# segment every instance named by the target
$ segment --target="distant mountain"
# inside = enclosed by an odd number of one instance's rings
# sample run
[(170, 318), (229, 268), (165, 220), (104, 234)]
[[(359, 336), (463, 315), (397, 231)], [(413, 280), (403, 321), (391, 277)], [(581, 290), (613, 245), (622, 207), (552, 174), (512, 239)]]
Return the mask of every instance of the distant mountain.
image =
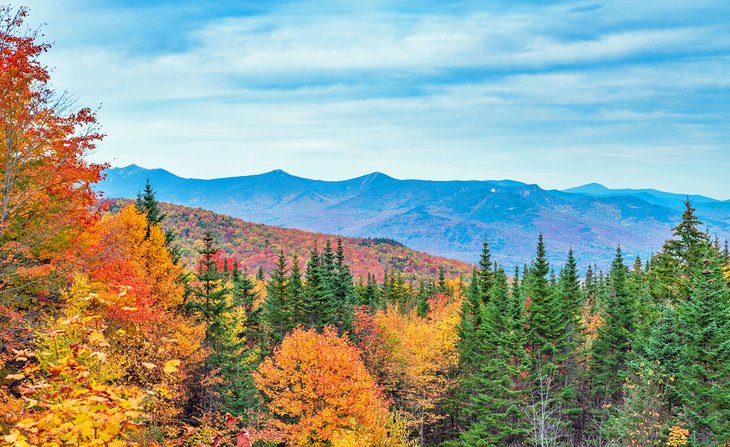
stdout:
[[(616, 245), (620, 244), (628, 256), (639, 255), (644, 258), (659, 249), (680, 217), (682, 196), (650, 190), (613, 190), (594, 184), (566, 191), (544, 190), (538, 186), (512, 181), (446, 181), (398, 180), (378, 172), (345, 181), (324, 181), (301, 178), (277, 169), (264, 174), (207, 180), (181, 178), (161, 169), (147, 169), (132, 165), (127, 167), (108, 169), (106, 179), (97, 186), (108, 197), (134, 198), (149, 178), (162, 201), (203, 208), (237, 217), (253, 222), (349, 236), (392, 238), (416, 249), (442, 256), (471, 262), (475, 261), (483, 240), (489, 241), (497, 260), (510, 266), (531, 259), (538, 232), (544, 233), (551, 261), (561, 263), (572, 246), (580, 262), (608, 265)], [(698, 214), (713, 234), (723, 238), (730, 237), (730, 203), (697, 196)]]
[[(197, 250), (205, 232), (210, 231), (214, 236), (222, 257), (233, 258), (243, 263), (243, 268), (252, 274), (261, 268), (267, 273), (271, 271), (281, 251), (288, 257), (296, 253), (303, 267), (310, 257), (310, 251), (316, 243), (321, 251), (328, 240), (336, 247), (337, 236), (247, 222), (241, 219), (198, 208), (193, 208), (161, 202), (160, 208), (165, 215), (164, 225), (175, 232), (183, 263), (193, 268), (200, 256)], [(411, 249), (394, 240), (343, 237), (343, 245), (347, 262), (355, 278), (365, 278), (369, 272), (382, 282), (384, 270), (401, 272), (406, 279), (437, 278), (439, 269), (443, 268), (447, 277), (471, 274), (472, 266), (462, 261), (447, 259)], [(113, 200), (112, 210), (129, 204), (129, 200)]]
[(689, 195), (670, 193), (652, 189), (610, 189), (597, 183), (588, 184), (564, 190), (564, 192), (581, 194), (596, 197), (606, 197), (627, 196), (638, 197), (650, 203), (680, 210), (684, 208), (684, 202), (688, 197), (694, 205), (699, 205), (722, 202), (712, 198), (700, 195)]

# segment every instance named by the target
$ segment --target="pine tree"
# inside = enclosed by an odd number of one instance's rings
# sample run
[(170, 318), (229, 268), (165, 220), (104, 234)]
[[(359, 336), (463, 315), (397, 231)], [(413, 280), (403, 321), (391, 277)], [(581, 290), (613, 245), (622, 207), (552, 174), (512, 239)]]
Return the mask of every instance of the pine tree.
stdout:
[(290, 302), (289, 295), (287, 274), (288, 270), (286, 259), (282, 250), (279, 255), (277, 263), (270, 275), (270, 278), (266, 286), (267, 294), (266, 298), (262, 305), (262, 317), (267, 324), (269, 342), (271, 347), (278, 346), (283, 340), (285, 335), (294, 327), (292, 303)]
[(598, 330), (598, 336), (592, 345), (591, 367), (594, 396), (601, 402), (611, 404), (621, 403), (622, 398), (622, 387), (626, 373), (628, 364), (632, 357), (632, 339), (635, 329), (635, 312), (629, 292), (627, 281), (627, 271), (620, 247), (618, 248), (612, 266), (610, 274), (610, 292), (604, 314), (603, 323)]
[(480, 306), (482, 324), (479, 328), (473, 355), (477, 369), (465, 378), (465, 387), (471, 391), (465, 398), (465, 412), (470, 423), (466, 431), (461, 434), (460, 445), (465, 447), (500, 446), (513, 445), (523, 439), (527, 432), (521, 403), (523, 399), (520, 382), (523, 369), (522, 358), (524, 354), (524, 325), (520, 318), (515, 319), (514, 315), (520, 314), (520, 301), (509, 298), (507, 279), (504, 271), (500, 269), (495, 273), (491, 296), (487, 303)]
[(491, 256), (490, 247), (487, 241), (484, 241), (483, 244), (479, 262), (478, 279), (478, 289), (481, 294), (480, 296), (481, 302), (486, 303), (489, 299), (491, 295), (491, 290), (494, 280), (494, 276), (493, 269), (496, 270), (496, 266), (493, 266)]
[(540, 233), (536, 252), (536, 256), (526, 282), (526, 291), (530, 301), (527, 311), (527, 322), (529, 327), (528, 342), (532, 353), (545, 357), (550, 363), (556, 363), (561, 360), (560, 355), (565, 342), (565, 329), (568, 322), (563, 319), (562, 307), (557, 295), (548, 282), (547, 276), (550, 271), (542, 235)]
[(560, 362), (563, 366), (561, 375), (564, 381), (562, 385), (561, 396), (564, 413), (576, 424), (580, 425), (580, 409), (577, 402), (576, 388), (579, 384), (582, 373), (580, 366), (585, 358), (585, 354), (582, 350), (584, 335), (584, 331), (582, 319), (583, 315), (583, 305), (582, 296), (575, 257), (571, 248), (568, 254), (565, 266), (561, 269), (557, 286), (557, 293), (559, 298), (562, 317), (565, 323), (561, 346)]
[(692, 437), (697, 445), (708, 446), (722, 445), (730, 439), (730, 291), (724, 278), (719, 254), (707, 244), (696, 264), (693, 272), (689, 299), (679, 307), (678, 312), (681, 325), (683, 345), (677, 386), (681, 396), (683, 407), (683, 414), (690, 424)]
[[(148, 223), (145, 238), (147, 240), (150, 236), (151, 227), (156, 225), (161, 227), (166, 215), (160, 210), (158, 202), (156, 198), (156, 193), (153, 188), (149, 179), (147, 179), (143, 193), (139, 193), (135, 202), (135, 208), (146, 216)], [(180, 248), (175, 243), (176, 236), (172, 229), (165, 230), (165, 245), (172, 257), (173, 262), (178, 263), (181, 257)], [(182, 283), (186, 284), (186, 278), (183, 274), (180, 279)]]
[(572, 389), (565, 382), (566, 342), (566, 327), (568, 323), (562, 313), (563, 309), (555, 289), (551, 287), (547, 277), (550, 270), (542, 235), (539, 235), (536, 255), (526, 280), (525, 291), (529, 304), (526, 309), (527, 337), (526, 344), (529, 355), (527, 359), (529, 370), (527, 389), (526, 412), (531, 423), (530, 442), (544, 444), (548, 439), (551, 444), (563, 442), (566, 423), (564, 413), (570, 409), (569, 401)]
[(674, 304), (686, 300), (688, 296), (692, 272), (698, 269), (704, 247), (709, 244), (709, 236), (699, 228), (702, 224), (697, 217), (691, 202), (687, 198), (681, 222), (673, 230), (673, 239), (666, 241), (662, 251), (652, 258), (650, 273), (651, 278), (652, 294), (658, 298)]
[(300, 264), (298, 256), (294, 254), (291, 261), (291, 268), (287, 285), (287, 295), (292, 311), (292, 326), (295, 327), (301, 325), (306, 327), (307, 321), (306, 296), (303, 281)]
[(438, 275), (437, 289), (438, 293), (446, 294), (450, 295), (451, 292), (446, 281), (444, 266), (440, 266), (438, 271), (439, 277)]
[(419, 282), (419, 287), (417, 293), (417, 312), (420, 317), (425, 318), (428, 314), (430, 309), (429, 300), (431, 295), (431, 291), (425, 280), (421, 279)]
[(192, 288), (193, 300), (187, 304), (189, 310), (199, 315), (206, 325), (205, 344), (215, 349), (218, 339), (222, 336), (224, 329), (221, 318), (229, 310), (228, 296), (230, 292), (225, 283), (223, 274), (218, 269), (216, 256), (218, 252), (211, 232), (206, 232), (203, 239), (203, 248), (199, 251), (201, 258), (196, 276), (198, 284)]
[(305, 317), (305, 327), (310, 328), (314, 328), (320, 331), (327, 325), (334, 325), (337, 319), (337, 313), (338, 307), (331, 285), (330, 279), (333, 276), (334, 268), (333, 258), (330, 247), (329, 253), (325, 252), (321, 260), (316, 245), (311, 252), (310, 259), (307, 266), (305, 292), (306, 300), (303, 309)]
[(351, 332), (353, 317), (354, 294), (353, 279), (349, 267), (346, 263), (342, 239), (338, 237), (335, 257), (333, 281), (331, 286), (333, 290), (334, 298), (337, 304), (337, 317), (336, 326), (343, 332)]
[[(135, 202), (135, 206), (138, 211), (145, 214), (150, 225), (157, 225), (161, 224), (165, 217), (159, 208), (158, 202), (156, 198), (156, 194), (148, 177), (145, 185), (144, 192), (138, 194)], [(148, 232), (146, 237), (149, 237), (149, 230)]]
[(238, 263), (234, 262), (234, 268), (232, 272), (232, 287), (233, 305), (241, 307), (245, 316), (245, 323), (244, 336), (250, 344), (258, 344), (261, 315), (261, 307), (256, 306), (259, 296), (255, 289), (255, 284), (248, 275), (238, 269)]

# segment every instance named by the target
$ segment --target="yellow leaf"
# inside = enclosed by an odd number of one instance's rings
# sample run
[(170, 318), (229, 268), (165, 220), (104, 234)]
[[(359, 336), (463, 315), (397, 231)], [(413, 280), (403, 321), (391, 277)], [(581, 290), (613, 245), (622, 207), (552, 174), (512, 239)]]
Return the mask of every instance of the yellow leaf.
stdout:
[(175, 360), (170, 360), (165, 363), (163, 370), (166, 374), (172, 374), (177, 372), (180, 364), (180, 360), (174, 359)]
[(89, 342), (93, 344), (96, 344), (100, 346), (109, 346), (104, 335), (101, 332), (97, 331), (93, 331), (89, 336)]
[(156, 365), (152, 363), (146, 362), (142, 362), (142, 365), (146, 368), (150, 370), (156, 368)]
[(9, 374), (4, 378), (11, 380), (20, 380), (24, 378), (25, 376), (24, 374), (20, 373), (16, 374)]

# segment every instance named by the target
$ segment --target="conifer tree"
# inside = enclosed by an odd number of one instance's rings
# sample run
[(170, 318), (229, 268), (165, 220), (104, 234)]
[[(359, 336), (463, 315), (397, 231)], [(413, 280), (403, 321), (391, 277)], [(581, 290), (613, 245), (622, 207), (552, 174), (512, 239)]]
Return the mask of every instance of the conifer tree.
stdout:
[(287, 295), (292, 311), (292, 326), (295, 327), (299, 325), (305, 326), (307, 322), (306, 296), (303, 281), (299, 259), (297, 255), (293, 253), (292, 257), (290, 273), (288, 278), (287, 287)]
[(429, 300), (431, 293), (430, 289), (425, 280), (421, 279), (419, 282), (419, 287), (417, 293), (417, 312), (420, 317), (425, 318), (428, 314), (430, 309)]
[(527, 323), (529, 327), (528, 343), (532, 352), (536, 355), (544, 356), (550, 363), (556, 363), (560, 361), (561, 350), (565, 341), (565, 329), (567, 322), (563, 319), (562, 307), (557, 295), (550, 286), (547, 276), (550, 271), (542, 235), (540, 233), (536, 253), (536, 257), (530, 270), (526, 287), (526, 291), (530, 301), (527, 311)]
[(479, 260), (478, 281), (478, 289), (481, 294), (480, 296), (481, 302), (486, 303), (489, 299), (491, 295), (491, 290), (494, 280), (494, 275), (493, 268), (496, 272), (496, 266), (493, 266), (491, 256), (490, 247), (487, 241), (484, 240)]
[(215, 349), (218, 339), (223, 335), (224, 327), (221, 318), (229, 310), (228, 295), (230, 291), (226, 286), (224, 276), (218, 269), (216, 256), (218, 252), (211, 232), (206, 232), (203, 239), (203, 248), (199, 251), (201, 258), (196, 276), (198, 284), (192, 288), (193, 300), (188, 303), (188, 309), (199, 315), (206, 325), (205, 344)]
[[(527, 362), (529, 372), (527, 387), (526, 412), (531, 425), (530, 442), (538, 442), (536, 437), (541, 436), (553, 443), (561, 441), (564, 437), (566, 422), (564, 413), (570, 409), (569, 402), (572, 388), (565, 383), (566, 342), (566, 327), (568, 323), (564, 318), (563, 311), (557, 292), (550, 284), (547, 276), (550, 270), (542, 235), (539, 234), (536, 255), (526, 280), (525, 291), (529, 304), (526, 308), (526, 322), (527, 326), (526, 343), (528, 353)], [(550, 426), (549, 434), (544, 431)]]
[(591, 367), (594, 396), (602, 403), (614, 404), (622, 401), (622, 388), (628, 364), (632, 357), (632, 339), (635, 329), (635, 312), (629, 292), (627, 281), (627, 271), (622, 254), (621, 249), (617, 248), (615, 257), (610, 273), (610, 292), (603, 316), (603, 323), (598, 330), (598, 336), (592, 345)]
[(335, 255), (334, 272), (332, 287), (335, 300), (337, 304), (337, 318), (336, 325), (343, 331), (350, 332), (353, 318), (354, 293), (353, 280), (349, 267), (346, 263), (342, 238), (338, 238)]
[(439, 277), (438, 275), (437, 289), (438, 293), (446, 294), (450, 294), (450, 292), (445, 276), (445, 271), (443, 267), (444, 266), (440, 266), (438, 272)]
[[(159, 203), (156, 198), (156, 193), (153, 188), (149, 179), (147, 179), (144, 190), (144, 192), (138, 194), (135, 204), (135, 208), (146, 216), (148, 222), (145, 239), (150, 237), (151, 226), (157, 225), (161, 226), (166, 216), (159, 208)], [(172, 229), (165, 230), (165, 244), (172, 257), (174, 263), (178, 263), (180, 259), (180, 248), (174, 244), (175, 240), (175, 234)]]
[(271, 347), (278, 346), (282, 341), (285, 336), (294, 326), (292, 304), (289, 299), (288, 280), (287, 276), (288, 268), (285, 256), (282, 250), (279, 255), (277, 263), (270, 275), (270, 278), (266, 286), (267, 294), (266, 298), (262, 305), (262, 317), (267, 322), (268, 337)]
[(240, 306), (245, 316), (245, 325), (244, 336), (250, 344), (258, 342), (261, 315), (261, 307), (256, 306), (259, 296), (255, 289), (255, 284), (245, 272), (241, 272), (236, 262), (234, 262), (234, 268), (232, 272), (232, 286), (233, 302), (235, 306)]
[(306, 300), (303, 307), (305, 318), (305, 327), (317, 329), (320, 332), (326, 325), (333, 325), (336, 321), (338, 308), (331, 285), (330, 279), (332, 278), (334, 270), (333, 256), (330, 247), (329, 254), (326, 250), (321, 259), (316, 244), (311, 253), (310, 259), (307, 266), (305, 292)]
[(681, 359), (677, 381), (683, 407), (683, 415), (691, 425), (691, 435), (696, 445), (709, 446), (721, 445), (730, 439), (730, 291), (723, 276), (719, 254), (707, 243), (693, 270), (689, 299), (679, 307), (678, 312), (681, 325), (683, 348), (680, 354)]
[(466, 388), (471, 391), (465, 398), (467, 420), (471, 422), (466, 431), (461, 434), (460, 444), (465, 447), (500, 446), (513, 445), (520, 441), (527, 432), (523, 416), (520, 379), (523, 366), (522, 359), (524, 355), (524, 325), (520, 318), (513, 317), (520, 314), (519, 302), (510, 298), (506, 275), (500, 268), (495, 274), (492, 285), (492, 296), (486, 304), (480, 306), (482, 324), (479, 328), (473, 353), (476, 370), (465, 378)]

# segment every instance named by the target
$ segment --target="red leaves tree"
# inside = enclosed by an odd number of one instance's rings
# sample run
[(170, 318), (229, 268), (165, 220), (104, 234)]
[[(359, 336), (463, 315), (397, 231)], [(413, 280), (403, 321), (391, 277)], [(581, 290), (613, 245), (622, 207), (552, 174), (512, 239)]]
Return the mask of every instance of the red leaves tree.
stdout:
[(43, 291), (42, 281), (36, 279), (47, 275), (52, 269), (54, 259), (68, 246), (94, 216), (88, 210), (97, 198), (90, 185), (100, 180), (105, 165), (88, 163), (84, 158), (103, 137), (98, 130), (95, 114), (88, 108), (75, 109), (72, 99), (67, 94), (57, 94), (49, 85), (49, 70), (39, 59), (49, 48), (49, 44), (37, 42), (37, 32), (30, 31), (23, 25), (28, 11), (24, 7), (14, 10), (6, 6), (0, 8), (0, 260), (0, 296), (30, 296)]

